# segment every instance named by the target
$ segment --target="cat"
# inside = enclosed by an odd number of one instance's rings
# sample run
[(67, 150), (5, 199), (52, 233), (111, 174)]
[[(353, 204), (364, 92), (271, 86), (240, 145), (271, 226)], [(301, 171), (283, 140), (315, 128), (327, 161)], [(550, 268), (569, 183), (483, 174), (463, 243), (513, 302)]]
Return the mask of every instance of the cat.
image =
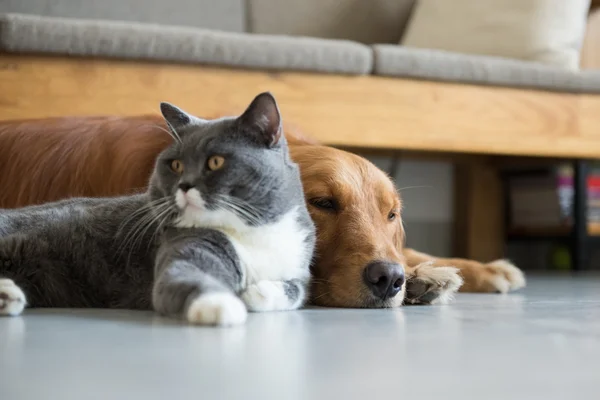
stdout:
[(298, 167), (290, 158), (277, 103), (269, 92), (258, 94), (241, 116), (207, 120), (196, 117), (171, 104), (161, 102), (161, 111), (175, 142), (158, 156), (146, 193), (114, 198), (78, 198), (12, 210), (0, 210), (0, 315), (20, 315), (26, 307), (86, 307), (150, 309), (167, 316), (182, 318), (193, 324), (212, 325), (236, 325), (245, 323), (248, 311), (292, 310), (302, 306), (306, 298), (312, 257), (315, 244), (315, 229), (306, 206)]

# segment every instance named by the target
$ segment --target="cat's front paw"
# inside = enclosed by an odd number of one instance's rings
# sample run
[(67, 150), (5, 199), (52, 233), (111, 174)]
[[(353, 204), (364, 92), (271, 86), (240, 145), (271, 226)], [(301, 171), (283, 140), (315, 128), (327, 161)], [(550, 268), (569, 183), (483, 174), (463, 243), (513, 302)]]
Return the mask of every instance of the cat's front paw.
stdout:
[(22, 313), (26, 305), (26, 298), (22, 290), (10, 279), (0, 279), (0, 316), (17, 316)]
[(288, 297), (285, 292), (284, 282), (276, 281), (270, 281), (264, 280), (248, 286), (246, 290), (242, 293), (241, 297), (250, 311), (259, 312), (281, 310), (287, 310), (291, 308), (289, 304)]
[(461, 286), (463, 282), (458, 269), (453, 267), (435, 267), (430, 263), (425, 262), (415, 267), (408, 278), (406, 285), (406, 294), (405, 303), (410, 304), (445, 304), (449, 302)]
[(238, 297), (233, 294), (225, 292), (218, 292), (216, 293), (209, 293), (203, 294), (192, 301), (188, 308), (186, 315), (188, 322), (194, 324), (205, 325), (228, 326), (244, 324), (247, 318), (247, 310), (244, 304)]

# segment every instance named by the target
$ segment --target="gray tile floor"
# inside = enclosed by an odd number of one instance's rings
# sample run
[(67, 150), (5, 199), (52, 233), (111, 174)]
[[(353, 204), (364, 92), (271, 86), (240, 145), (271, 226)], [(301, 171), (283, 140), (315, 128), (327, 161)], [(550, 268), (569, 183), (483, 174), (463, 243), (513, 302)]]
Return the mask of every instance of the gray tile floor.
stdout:
[(225, 329), (190, 327), (143, 312), (66, 310), (29, 310), (24, 318), (0, 318), (0, 400), (38, 399), (130, 399), (203, 399), (419, 399), (600, 399), (600, 276), (573, 278), (531, 278), (528, 289), (511, 295), (459, 295), (453, 305), (380, 310), (310, 309), (301, 311), (251, 315), (246, 327)]

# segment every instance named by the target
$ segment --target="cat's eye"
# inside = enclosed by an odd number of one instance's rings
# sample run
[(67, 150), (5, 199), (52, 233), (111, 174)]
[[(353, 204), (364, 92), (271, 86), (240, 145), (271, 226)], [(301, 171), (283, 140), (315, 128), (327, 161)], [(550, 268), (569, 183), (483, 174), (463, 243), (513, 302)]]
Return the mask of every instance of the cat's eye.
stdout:
[(184, 170), (184, 166), (182, 161), (178, 160), (172, 160), (170, 163), (170, 167), (172, 171), (180, 175), (182, 174)]
[(223, 167), (225, 161), (224, 157), (216, 155), (210, 157), (207, 162), (207, 166), (209, 170), (214, 171), (219, 169)]
[(339, 207), (336, 201), (332, 198), (323, 197), (319, 197), (317, 198), (313, 198), (309, 200), (309, 204), (313, 206), (322, 210), (327, 211), (333, 212), (337, 211)]

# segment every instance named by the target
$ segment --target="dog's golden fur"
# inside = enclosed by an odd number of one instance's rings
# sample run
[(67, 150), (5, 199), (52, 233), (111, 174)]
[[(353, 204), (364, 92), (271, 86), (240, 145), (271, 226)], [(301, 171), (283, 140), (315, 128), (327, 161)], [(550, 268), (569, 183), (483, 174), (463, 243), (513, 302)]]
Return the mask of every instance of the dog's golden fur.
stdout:
[[(401, 200), (391, 180), (366, 159), (350, 153), (317, 144), (313, 140), (293, 132), (287, 132), (292, 158), (299, 164), (307, 200), (316, 197), (332, 197), (339, 205), (339, 210), (333, 214), (311, 206), (310, 211), (318, 231), (317, 250), (313, 273), (315, 277), (311, 292), (313, 303), (327, 306), (362, 307), (367, 305), (368, 292), (362, 279), (362, 271), (369, 262), (375, 260), (388, 260), (405, 264), (407, 278), (419, 278), (443, 286), (460, 280), (453, 268), (437, 268), (451, 266), (457, 267), (464, 280), (463, 291), (480, 292), (504, 292), (521, 287), (525, 282), (521, 271), (503, 260), (485, 264), (463, 259), (441, 259), (409, 249), (403, 249), (404, 233), (400, 217)], [(103, 117), (59, 118), (25, 121), (4, 121), (0, 125), (0, 208), (13, 208), (78, 196), (115, 196), (144, 190), (157, 154), (172, 141), (158, 115), (135, 117)], [(399, 213), (393, 222), (387, 218), (391, 211)], [(400, 305), (403, 296), (398, 296), (393, 305)]]
[(92, 197), (121, 195), (135, 190), (144, 191), (147, 179), (154, 166), (154, 157), (171, 142), (171, 138), (159, 129), (160, 117), (133, 117), (129, 118), (107, 117), (88, 117), (84, 118), (57, 118), (34, 121), (13, 121), (0, 123), (0, 188), (0, 208), (14, 208), (57, 200), (67, 197), (87, 196)]

